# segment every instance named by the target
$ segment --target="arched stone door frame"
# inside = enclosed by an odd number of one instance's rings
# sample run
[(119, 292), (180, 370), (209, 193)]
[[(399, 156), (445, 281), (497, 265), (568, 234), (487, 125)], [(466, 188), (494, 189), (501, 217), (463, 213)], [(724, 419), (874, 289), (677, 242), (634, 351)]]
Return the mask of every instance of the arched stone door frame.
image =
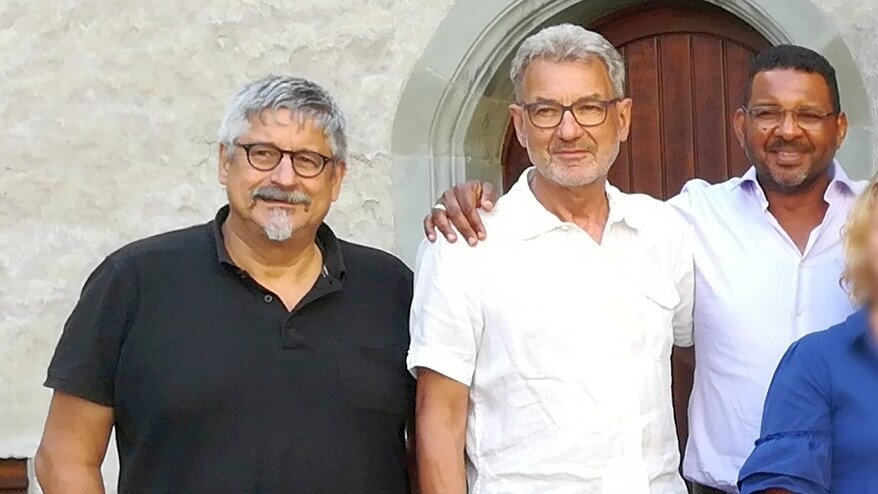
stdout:
[[(456, 182), (467, 179), (500, 180), (499, 160), (506, 127), (505, 113), (511, 88), (507, 75), (509, 58), (522, 39), (541, 26), (567, 21), (586, 23), (644, 0), (480, 0), (476, 2), (456, 2), (431, 39), (408, 79), (395, 114), (392, 136), (395, 250), (411, 265), (422, 237), (421, 219), (441, 192)], [(839, 156), (850, 174), (858, 179), (870, 176), (873, 168), (871, 107), (862, 76), (848, 48), (825, 13), (810, 0), (703, 0), (723, 8), (747, 22), (774, 44), (793, 43), (809, 47), (825, 55), (837, 69), (843, 105), (852, 124), (848, 138)]]

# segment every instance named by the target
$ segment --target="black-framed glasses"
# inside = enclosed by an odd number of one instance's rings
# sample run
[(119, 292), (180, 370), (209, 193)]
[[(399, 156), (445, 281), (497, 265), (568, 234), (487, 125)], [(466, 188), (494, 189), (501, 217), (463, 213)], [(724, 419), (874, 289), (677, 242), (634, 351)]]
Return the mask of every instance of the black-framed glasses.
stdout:
[(317, 152), (306, 150), (294, 151), (282, 150), (270, 144), (260, 143), (244, 144), (236, 143), (235, 145), (244, 149), (249, 164), (255, 169), (261, 171), (271, 171), (279, 165), (285, 155), (289, 155), (295, 173), (304, 178), (311, 178), (320, 174), (328, 163), (334, 160)]
[(780, 107), (768, 106), (757, 106), (750, 108), (742, 105), (742, 109), (762, 130), (772, 130), (781, 126), (786, 118), (787, 114), (791, 114), (794, 122), (797, 126), (805, 130), (821, 130), (823, 125), (828, 117), (836, 116), (839, 113), (835, 111), (825, 112), (814, 109), (785, 109)]
[(622, 100), (618, 98), (607, 100), (584, 100), (567, 106), (556, 102), (540, 102), (520, 104), (526, 111), (532, 124), (539, 128), (548, 129), (557, 127), (562, 122), (564, 114), (568, 111), (572, 114), (576, 122), (583, 127), (592, 127), (600, 125), (606, 121), (609, 107)]

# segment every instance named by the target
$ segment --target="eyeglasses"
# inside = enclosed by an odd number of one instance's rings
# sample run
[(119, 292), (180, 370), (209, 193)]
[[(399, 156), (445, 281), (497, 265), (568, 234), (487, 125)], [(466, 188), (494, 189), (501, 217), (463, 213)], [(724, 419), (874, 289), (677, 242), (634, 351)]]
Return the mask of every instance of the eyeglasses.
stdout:
[(609, 100), (588, 100), (575, 103), (571, 105), (562, 105), (556, 102), (539, 102), (519, 105), (525, 109), (532, 124), (539, 128), (548, 129), (557, 127), (562, 122), (564, 114), (568, 111), (573, 115), (575, 121), (582, 127), (593, 127), (603, 124), (606, 120), (609, 107), (621, 100), (616, 98)]
[(315, 152), (306, 150), (298, 151), (292, 151), (282, 150), (272, 145), (263, 143), (243, 144), (236, 143), (235, 145), (244, 149), (249, 164), (255, 169), (261, 171), (271, 171), (279, 165), (285, 155), (289, 155), (295, 173), (299, 176), (305, 178), (311, 178), (320, 174), (328, 163), (334, 159)]
[(810, 109), (804, 109), (790, 110), (777, 107), (754, 107), (752, 108), (742, 107), (742, 109), (749, 117), (755, 121), (758, 126), (764, 130), (772, 130), (782, 125), (785, 120), (788, 113), (792, 115), (794, 123), (801, 129), (814, 131), (821, 130), (823, 125), (828, 117), (836, 116), (838, 112), (822, 112), (818, 110)]

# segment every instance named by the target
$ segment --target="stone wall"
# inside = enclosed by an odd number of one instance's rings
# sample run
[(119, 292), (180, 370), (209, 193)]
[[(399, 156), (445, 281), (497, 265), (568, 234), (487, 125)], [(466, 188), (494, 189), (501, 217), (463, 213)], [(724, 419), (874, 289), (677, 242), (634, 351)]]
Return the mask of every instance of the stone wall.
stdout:
[[(878, 122), (878, 42), (878, 25), (875, 21), (878, 16), (878, 0), (808, 0), (826, 13), (827, 17), (850, 50), (865, 84), (865, 88), (869, 98), (868, 105), (870, 107), (873, 121)], [(872, 148), (873, 162), (870, 167), (865, 168), (872, 173), (857, 174), (856, 178), (862, 179), (869, 178), (878, 168), (878, 129), (874, 129), (872, 136)], [(839, 73), (839, 79), (845, 79), (844, 73)], [(792, 4), (797, 0), (784, 0)], [(791, 16), (795, 11), (791, 9)], [(846, 89), (841, 87), (841, 92)]]
[(341, 237), (392, 250), (393, 224), (389, 154), (391, 121), (402, 87), (423, 47), (451, 5), (451, 0), (214, 0), (207, 2), (100, 0), (67, 0), (61, 1), (5, 0), (0, 3), (0, 113), (0, 168), (0, 457), (16, 455), (32, 456), (38, 443), (50, 393), (40, 386), (64, 320), (75, 302), (85, 277), (107, 253), (135, 238), (210, 219), (225, 196), (216, 179), (216, 128), (230, 94), (242, 83), (270, 72), (310, 77), (336, 95), (349, 120), (351, 157), (344, 191), (329, 220)]

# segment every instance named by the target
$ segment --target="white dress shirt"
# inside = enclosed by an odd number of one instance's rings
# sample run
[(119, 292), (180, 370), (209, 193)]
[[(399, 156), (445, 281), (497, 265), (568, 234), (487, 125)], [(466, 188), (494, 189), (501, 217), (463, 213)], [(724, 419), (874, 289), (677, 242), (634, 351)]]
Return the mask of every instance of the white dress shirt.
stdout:
[(442, 237), (434, 244), (423, 242), (418, 256), (411, 322), (412, 339), (407, 364), (412, 373), (421, 367), (433, 370), (470, 387), (465, 453), (470, 494), (594, 493), (599, 494), (684, 494), (686, 490), (678, 471), (679, 458), (672, 410), (669, 356), (673, 344), (691, 346), (692, 262), (689, 226), (667, 205), (645, 195), (627, 195), (608, 185), (610, 214), (600, 245), (577, 225), (563, 222), (545, 209), (532, 193), (528, 182), (529, 170), (483, 219), (489, 238), (472, 248), (463, 242), (448, 244)]
[(838, 164), (833, 163), (834, 177), (824, 196), (829, 206), (823, 222), (811, 234), (803, 254), (767, 210), (768, 203), (752, 168), (742, 176), (714, 186), (698, 179), (687, 182), (681, 194), (668, 201), (687, 218), (695, 233), (694, 251), (696, 275), (696, 298), (694, 312), (696, 364), (694, 386), (689, 409), (689, 437), (684, 462), (684, 475), (695, 482), (729, 492), (735, 492), (738, 473), (758, 438), (763, 405), (769, 384), (780, 358), (792, 342), (809, 333), (824, 329), (843, 320), (854, 309), (838, 282), (844, 265), (840, 232), (855, 197), (865, 186), (865, 182), (852, 182)]

